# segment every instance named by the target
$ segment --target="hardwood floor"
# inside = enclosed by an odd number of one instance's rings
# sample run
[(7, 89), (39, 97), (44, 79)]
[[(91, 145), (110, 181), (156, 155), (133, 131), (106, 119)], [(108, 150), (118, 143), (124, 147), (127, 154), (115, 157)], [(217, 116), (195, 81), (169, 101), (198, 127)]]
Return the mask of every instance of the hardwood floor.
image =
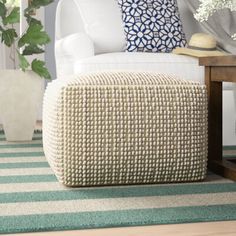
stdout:
[(140, 227), (118, 228), (100, 229), (90, 230), (72, 231), (50, 232), (39, 233), (17, 234), (11, 234), (11, 236), (17, 235), (22, 236), (65, 236), (63, 235), (70, 236), (105, 236), (139, 236), (178, 236), (236, 236), (236, 221), (226, 221), (224, 222), (200, 223), (188, 224), (168, 225), (150, 226)]

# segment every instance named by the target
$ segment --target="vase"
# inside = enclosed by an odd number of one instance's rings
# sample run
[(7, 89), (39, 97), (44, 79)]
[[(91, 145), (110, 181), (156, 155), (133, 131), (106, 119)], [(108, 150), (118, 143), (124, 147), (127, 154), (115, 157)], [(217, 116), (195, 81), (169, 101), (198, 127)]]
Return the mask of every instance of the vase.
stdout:
[(3, 125), (3, 127), (7, 142), (8, 141), (28, 141), (32, 140), (33, 135), (36, 123), (39, 107), (42, 102), (44, 90), (44, 80), (37, 75), (33, 71), (28, 71), (24, 72), (19, 70), (0, 70), (0, 119)]

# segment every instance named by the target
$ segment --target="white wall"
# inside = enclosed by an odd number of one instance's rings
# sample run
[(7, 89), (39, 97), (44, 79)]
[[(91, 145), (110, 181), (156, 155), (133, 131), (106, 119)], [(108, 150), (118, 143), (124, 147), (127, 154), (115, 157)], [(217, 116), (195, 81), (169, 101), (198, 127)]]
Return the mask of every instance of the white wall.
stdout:
[[(0, 68), (5, 69), (14, 69), (14, 65), (11, 59), (10, 60), (11, 49), (6, 46), (0, 42)], [(16, 24), (15, 27), (16, 32), (19, 34), (19, 24)], [(17, 59), (17, 52), (15, 55)]]
[(0, 69), (4, 69), (5, 67), (5, 49), (1, 43), (0, 44)]
[(234, 102), (234, 94), (232, 90), (227, 90), (223, 92), (223, 141), (224, 145), (236, 145), (235, 122), (236, 124), (236, 114)]
[[(6, 60), (5, 57), (6, 59), (5, 52), (5, 48), (1, 42), (0, 40), (0, 69), (5, 69), (6, 65)], [(1, 20), (0, 23), (2, 23)]]
[(53, 79), (56, 79), (56, 67), (54, 55), (54, 51), (55, 33), (55, 22), (56, 8), (59, 1), (60, 0), (54, 0), (54, 2), (45, 8), (45, 28), (51, 39), (51, 43), (47, 45), (46, 44), (45, 58), (47, 67), (49, 70)]

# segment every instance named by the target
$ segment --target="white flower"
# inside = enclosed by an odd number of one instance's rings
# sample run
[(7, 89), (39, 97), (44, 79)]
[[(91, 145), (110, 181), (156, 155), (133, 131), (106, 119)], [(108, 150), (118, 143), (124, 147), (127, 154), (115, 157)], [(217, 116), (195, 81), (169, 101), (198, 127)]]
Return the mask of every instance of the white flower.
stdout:
[[(200, 22), (207, 21), (209, 17), (213, 15), (216, 11), (224, 9), (229, 9), (232, 11), (236, 11), (236, 0), (198, 0), (200, 1), (200, 5), (199, 7), (194, 15), (195, 18)], [(231, 37), (235, 40), (236, 40), (236, 34)]]
[(6, 2), (6, 6), (7, 8), (16, 7), (20, 7), (20, 0), (7, 0)]

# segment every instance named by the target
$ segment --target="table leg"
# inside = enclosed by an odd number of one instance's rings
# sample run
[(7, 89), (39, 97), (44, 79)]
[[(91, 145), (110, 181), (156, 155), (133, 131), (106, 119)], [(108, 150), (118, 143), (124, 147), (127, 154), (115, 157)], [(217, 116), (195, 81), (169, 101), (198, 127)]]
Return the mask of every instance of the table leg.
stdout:
[(217, 160), (217, 161), (222, 160), (222, 83), (220, 82), (210, 82), (210, 86), (209, 91), (210, 89), (209, 104), (209, 128), (208, 133), (209, 131), (208, 146), (209, 147), (208, 154), (209, 162)]
[(222, 82), (216, 82), (211, 80), (211, 73), (212, 67), (206, 67), (205, 76), (205, 80), (208, 92), (209, 104), (209, 118), (208, 123), (209, 121), (208, 130), (208, 166), (210, 170), (227, 178), (231, 179), (236, 180), (236, 165), (226, 160), (222, 160), (222, 102)]

